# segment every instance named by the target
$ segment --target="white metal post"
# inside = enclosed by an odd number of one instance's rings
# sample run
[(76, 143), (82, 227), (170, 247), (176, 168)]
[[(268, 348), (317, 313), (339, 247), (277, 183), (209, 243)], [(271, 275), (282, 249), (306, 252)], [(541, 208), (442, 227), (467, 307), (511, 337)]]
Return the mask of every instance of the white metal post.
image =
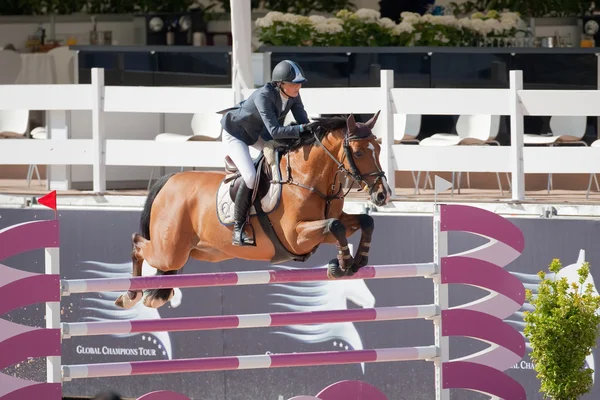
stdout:
[(381, 164), (386, 176), (389, 187), (392, 189), (392, 198), (395, 194), (395, 170), (394, 155), (392, 149), (394, 143), (393, 110), (390, 91), (394, 86), (394, 74), (393, 70), (382, 70), (380, 75), (381, 97), (381, 112), (377, 122), (378, 127), (382, 134)]
[[(47, 302), (45, 307), (46, 329), (60, 329), (60, 300), (57, 302)], [(47, 356), (47, 383), (58, 383), (62, 382), (61, 365), (61, 356)], [(60, 275), (59, 256), (60, 254), (59, 247), (53, 248), (45, 248), (45, 274), (51, 274)]]
[(93, 191), (96, 193), (104, 193), (106, 190), (106, 165), (105, 161), (106, 157), (105, 121), (104, 110), (104, 69), (100, 68), (93, 68), (91, 72), (92, 92), (92, 122), (93, 144)]
[(448, 255), (448, 232), (441, 232), (441, 223), (440, 204), (435, 204), (433, 219), (433, 235), (434, 249), (433, 260), (436, 265), (437, 271), (433, 277), (434, 289), (434, 303), (438, 308), (440, 315), (433, 319), (435, 332), (435, 345), (439, 350), (439, 356), (434, 360), (435, 370), (435, 384), (436, 400), (449, 400), (450, 396), (449, 389), (443, 389), (443, 364), (449, 361), (449, 338), (443, 336), (441, 312), (449, 308), (448, 291), (448, 284), (441, 284), (441, 267), (442, 259)]
[(510, 158), (512, 179), (512, 200), (517, 201), (525, 201), (525, 188), (524, 165), (523, 153), (524, 133), (524, 119), (522, 105), (520, 98), (519, 91), (523, 89), (523, 76), (522, 71), (513, 71), (510, 71), (510, 113), (511, 141)]
[(256, 52), (252, 54), (253, 72), (254, 86), (262, 86), (271, 80), (271, 52)]
[[(50, 111), (46, 111), (46, 127), (48, 135), (48, 139), (53, 140), (68, 140), (70, 137), (70, 128), (71, 110), (52, 110)], [(47, 181), (49, 190), (71, 190), (71, 165), (64, 164), (66, 165), (47, 165)]]

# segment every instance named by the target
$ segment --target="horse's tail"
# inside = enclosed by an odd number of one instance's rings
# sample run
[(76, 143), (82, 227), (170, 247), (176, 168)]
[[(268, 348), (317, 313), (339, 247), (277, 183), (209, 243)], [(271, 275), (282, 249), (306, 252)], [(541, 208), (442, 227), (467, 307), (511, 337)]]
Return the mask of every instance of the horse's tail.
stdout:
[(175, 173), (171, 173), (163, 176), (157, 180), (157, 181), (150, 189), (146, 199), (144, 207), (141, 214), (140, 222), (140, 226), (141, 234), (145, 239), (150, 240), (150, 216), (153, 202), (160, 191), (167, 182)]

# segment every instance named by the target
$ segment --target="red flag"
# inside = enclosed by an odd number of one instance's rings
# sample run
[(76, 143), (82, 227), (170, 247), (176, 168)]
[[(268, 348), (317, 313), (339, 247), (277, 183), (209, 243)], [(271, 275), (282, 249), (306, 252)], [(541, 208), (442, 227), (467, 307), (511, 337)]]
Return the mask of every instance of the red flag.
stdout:
[(56, 190), (55, 190), (51, 192), (38, 199), (38, 204), (43, 205), (52, 209), (55, 210), (57, 209), (56, 202)]

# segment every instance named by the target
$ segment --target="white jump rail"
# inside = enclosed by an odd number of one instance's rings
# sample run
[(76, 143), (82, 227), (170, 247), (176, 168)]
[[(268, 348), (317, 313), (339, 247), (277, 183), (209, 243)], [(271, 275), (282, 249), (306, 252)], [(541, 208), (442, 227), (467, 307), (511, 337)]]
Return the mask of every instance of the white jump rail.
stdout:
[[(524, 173), (600, 173), (600, 147), (523, 147), (523, 116), (546, 116), (550, 115), (591, 116), (600, 115), (600, 90), (524, 90), (522, 71), (510, 71), (510, 89), (429, 89), (393, 88), (393, 71), (383, 70), (380, 87), (342, 88), (304, 88), (301, 94), (307, 109), (313, 114), (381, 113), (376, 128), (382, 138), (381, 161), (391, 187), (394, 183), (394, 171), (512, 172), (512, 201), (524, 201)], [(224, 149), (220, 142), (195, 142), (167, 143), (150, 140), (107, 139), (106, 113), (180, 113), (215, 112), (234, 105), (234, 90), (228, 88), (104, 86), (104, 69), (92, 69), (92, 84), (54, 85), (0, 85), (0, 110), (28, 109), (52, 112), (78, 110), (92, 111), (91, 139), (72, 139), (51, 133), (49, 140), (30, 140), (4, 139), (0, 148), (0, 164), (13, 165), (45, 164), (50, 166), (71, 165), (90, 165), (93, 169), (93, 192), (100, 193), (106, 192), (106, 166), (179, 166), (219, 169), (223, 167)], [(395, 113), (429, 115), (492, 114), (510, 116), (511, 146), (466, 146), (434, 147), (393, 145), (394, 130), (393, 117)], [(244, 90), (243, 94), (246, 98), (253, 90)]]

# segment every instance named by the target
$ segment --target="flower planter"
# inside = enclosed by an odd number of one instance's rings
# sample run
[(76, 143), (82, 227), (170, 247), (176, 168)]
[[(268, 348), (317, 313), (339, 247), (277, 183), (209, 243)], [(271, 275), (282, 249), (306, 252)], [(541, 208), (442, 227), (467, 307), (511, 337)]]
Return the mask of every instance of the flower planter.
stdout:
[(458, 18), (451, 16), (420, 15), (415, 13), (405, 12), (401, 14), (402, 21), (398, 24), (388, 18), (380, 18), (380, 13), (374, 10), (361, 9), (353, 13), (347, 10), (341, 10), (333, 17), (312, 16), (308, 17), (277, 12), (271, 12), (255, 21), (261, 42), (273, 46), (375, 46), (442, 46), (453, 47), (480, 42), (490, 35), (496, 38), (513, 38), (520, 30), (525, 31), (528, 25), (515, 13), (490, 11), (486, 14), (476, 13), (468, 17)]

